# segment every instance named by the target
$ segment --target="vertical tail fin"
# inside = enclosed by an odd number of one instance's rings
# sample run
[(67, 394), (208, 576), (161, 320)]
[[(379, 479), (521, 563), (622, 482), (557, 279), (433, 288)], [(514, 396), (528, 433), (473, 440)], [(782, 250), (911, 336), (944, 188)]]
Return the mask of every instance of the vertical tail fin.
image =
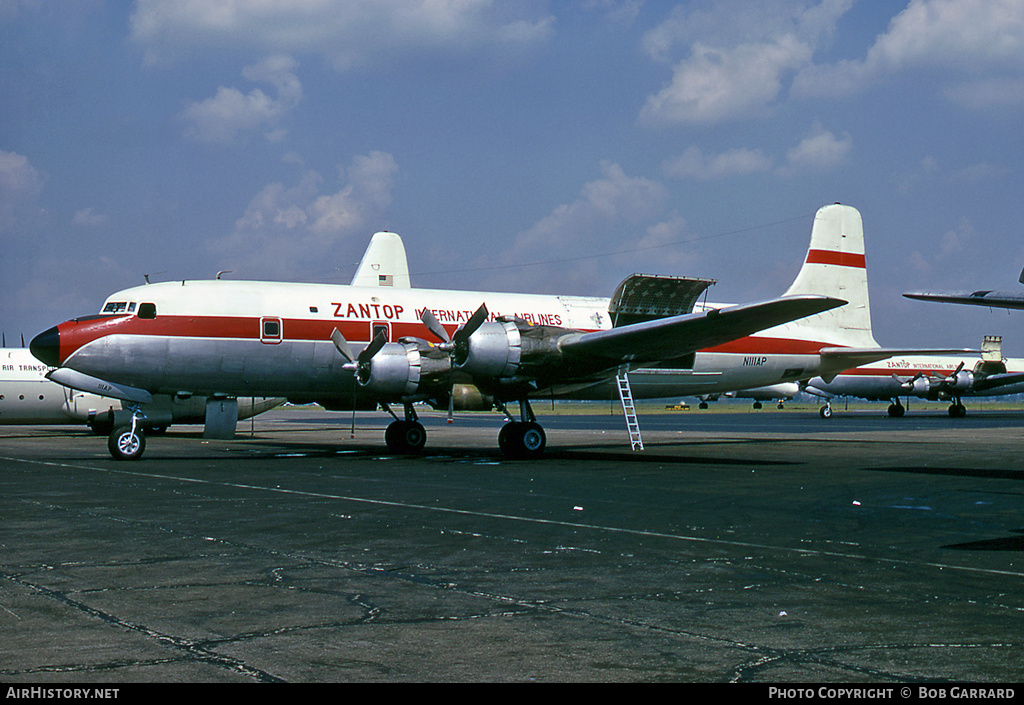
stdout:
[(836, 345), (854, 347), (879, 347), (872, 334), (862, 220), (860, 213), (850, 206), (836, 204), (823, 207), (816, 212), (805, 263), (785, 295), (825, 295), (849, 301), (846, 305), (790, 324), (794, 330), (798, 330), (801, 338), (812, 336), (814, 340)]
[(365, 286), (369, 287), (388, 286), (399, 288), (410, 288), (411, 284), (404, 245), (399, 234), (388, 232), (379, 232), (374, 234), (365, 252), (351, 283), (354, 286)]

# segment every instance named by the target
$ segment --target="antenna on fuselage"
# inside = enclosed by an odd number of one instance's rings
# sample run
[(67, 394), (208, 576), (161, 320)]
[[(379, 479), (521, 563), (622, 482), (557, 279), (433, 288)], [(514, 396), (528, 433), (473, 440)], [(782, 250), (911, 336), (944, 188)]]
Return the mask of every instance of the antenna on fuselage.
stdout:
[(234, 270), (222, 270), (217, 273), (216, 278), (218, 280), (220, 280), (222, 275), (228, 273), (230, 273)]
[[(147, 285), (151, 283), (149, 278), (152, 274), (144, 274), (144, 279)], [(163, 270), (163, 271), (155, 273), (151, 273), (155, 275), (164, 273), (168, 270)]]

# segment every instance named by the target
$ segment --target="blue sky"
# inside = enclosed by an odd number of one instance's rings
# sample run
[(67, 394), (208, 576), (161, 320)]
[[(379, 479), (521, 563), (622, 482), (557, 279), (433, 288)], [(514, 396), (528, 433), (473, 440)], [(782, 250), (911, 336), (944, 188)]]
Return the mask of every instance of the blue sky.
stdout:
[(979, 346), (982, 334), (1004, 335), (1004, 354), (1024, 357), (1024, 318), (1019, 314), (905, 300), (902, 291), (1016, 287), (1024, 259), (1024, 5), (1021, 0), (918, 0), (884, 3), (849, 0), (723, 0), (674, 3), (654, 0), (499, 1), (475, 0), (137, 0), (0, 0), (0, 326), (10, 343), (68, 318), (96, 312), (108, 293), (151, 280), (207, 278), (224, 269), (234, 278), (348, 283), (372, 232), (388, 228), (404, 236), (414, 285), (607, 296), (632, 271), (710, 277), (714, 301), (745, 302), (774, 297), (786, 289), (803, 258), (815, 209), (837, 201), (857, 207), (864, 217), (875, 336), (882, 345)]

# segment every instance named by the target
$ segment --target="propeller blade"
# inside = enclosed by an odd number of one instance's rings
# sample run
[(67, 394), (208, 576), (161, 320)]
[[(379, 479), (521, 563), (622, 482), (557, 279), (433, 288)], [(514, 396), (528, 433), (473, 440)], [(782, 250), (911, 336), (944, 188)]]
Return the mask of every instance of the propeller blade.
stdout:
[(372, 357), (383, 348), (387, 341), (383, 333), (379, 332), (367, 347), (360, 352), (357, 359), (359, 363), (364, 363), (369, 362)]
[(451, 342), (451, 339), (447, 332), (437, 319), (429, 309), (425, 309), (421, 315), (421, 321), (434, 336), (445, 343)]
[(489, 314), (485, 304), (483, 302), (474, 313), (466, 324), (458, 329), (455, 334), (454, 341), (456, 343), (465, 342), (487, 319)]
[(354, 362), (355, 360), (350, 347), (347, 342), (347, 341), (336, 327), (332, 332), (331, 339), (339, 353), (345, 358), (347, 362)]

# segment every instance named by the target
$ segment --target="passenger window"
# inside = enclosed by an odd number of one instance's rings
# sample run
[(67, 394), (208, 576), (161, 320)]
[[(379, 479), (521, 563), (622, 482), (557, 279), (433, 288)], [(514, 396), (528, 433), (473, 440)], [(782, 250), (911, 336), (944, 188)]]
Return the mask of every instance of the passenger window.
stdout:
[(140, 303), (138, 309), (138, 317), (142, 319), (156, 319), (156, 306), (152, 303)]

